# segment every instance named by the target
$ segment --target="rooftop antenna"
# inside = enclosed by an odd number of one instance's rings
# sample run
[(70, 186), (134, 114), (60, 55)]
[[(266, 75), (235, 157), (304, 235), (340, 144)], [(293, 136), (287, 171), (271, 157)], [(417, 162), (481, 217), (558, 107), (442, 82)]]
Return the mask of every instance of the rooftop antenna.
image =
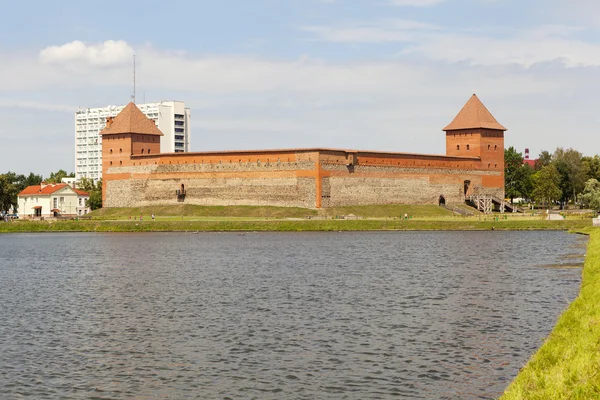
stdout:
[(133, 56), (133, 94), (131, 97), (134, 104), (136, 103), (136, 66), (135, 53)]

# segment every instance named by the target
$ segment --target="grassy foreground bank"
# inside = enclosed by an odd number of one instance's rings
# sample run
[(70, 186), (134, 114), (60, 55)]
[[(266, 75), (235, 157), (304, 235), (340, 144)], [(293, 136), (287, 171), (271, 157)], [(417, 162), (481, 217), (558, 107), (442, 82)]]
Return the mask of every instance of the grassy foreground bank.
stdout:
[(521, 371), (503, 395), (502, 400), (527, 399), (551, 400), (556, 399), (600, 399), (600, 229), (588, 229), (590, 236), (583, 273), (580, 295), (561, 316), (546, 342)]
[(591, 220), (585, 220), (577, 219), (560, 221), (530, 220), (519, 220), (481, 221), (475, 218), (451, 220), (426, 219), (418, 220), (384, 219), (338, 220), (287, 220), (283, 219), (273, 220), (162, 220), (151, 221), (147, 219), (143, 221), (135, 220), (90, 220), (68, 221), (22, 221), (10, 223), (0, 223), (0, 233), (17, 232), (138, 232), (185, 231), (189, 232), (200, 231), (354, 231), (387, 230), (493, 230), (571, 230), (585, 228), (591, 226)]

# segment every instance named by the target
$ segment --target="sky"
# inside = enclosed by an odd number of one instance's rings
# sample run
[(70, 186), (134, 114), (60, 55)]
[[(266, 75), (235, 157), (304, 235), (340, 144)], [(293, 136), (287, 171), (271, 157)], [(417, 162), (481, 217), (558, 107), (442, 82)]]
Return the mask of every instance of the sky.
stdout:
[(589, 156), (600, 152), (600, 111), (600, 2), (593, 0), (327, 0), (114, 1), (90, 2), (65, 0), (20, 2), (0, 0), (3, 17), (0, 32), (0, 170), (47, 175), (59, 169), (74, 171), (74, 113), (80, 108), (125, 104), (132, 98), (132, 55), (137, 59), (137, 103), (171, 100), (183, 100), (192, 112), (191, 151), (301, 147), (326, 147), (436, 154), (445, 153), (445, 138), (442, 130), (475, 92), (500, 123), (508, 128), (504, 143), (521, 151), (530, 147), (533, 158), (543, 150), (572, 147)]

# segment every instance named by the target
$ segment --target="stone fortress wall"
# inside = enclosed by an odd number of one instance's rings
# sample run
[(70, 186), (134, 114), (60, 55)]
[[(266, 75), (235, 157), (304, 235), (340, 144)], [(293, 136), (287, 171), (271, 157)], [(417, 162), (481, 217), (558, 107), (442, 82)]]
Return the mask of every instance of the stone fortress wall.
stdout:
[(133, 132), (137, 128), (121, 128), (119, 132), (103, 132), (103, 194), (105, 207), (132, 207), (165, 204), (228, 205), (261, 205), (315, 208), (352, 205), (387, 204), (439, 204), (441, 197), (447, 203), (462, 203), (468, 195), (485, 194), (504, 198), (504, 131), (492, 125), (492, 129), (481, 127), (454, 129), (446, 131), (447, 155), (439, 155), (361, 151), (337, 149), (293, 149), (161, 154), (155, 135)]

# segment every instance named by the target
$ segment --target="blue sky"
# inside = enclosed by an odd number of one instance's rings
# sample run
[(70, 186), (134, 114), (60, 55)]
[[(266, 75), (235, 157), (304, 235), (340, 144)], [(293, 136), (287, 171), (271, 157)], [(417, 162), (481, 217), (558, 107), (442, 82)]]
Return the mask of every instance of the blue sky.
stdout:
[(560, 147), (573, 147), (589, 155), (600, 152), (598, 99), (600, 64), (600, 3), (590, 0), (527, 0), (324, 0), (120, 1), (87, 2), (63, 0), (60, 7), (48, 1), (0, 2), (4, 18), (0, 28), (0, 138), (4, 150), (0, 160), (0, 171), (49, 173), (60, 168), (74, 171), (74, 113), (78, 108), (127, 103), (131, 92), (131, 58), (135, 52), (138, 62), (138, 101), (183, 100), (192, 110), (192, 150), (299, 147), (334, 147), (443, 154), (445, 147), (442, 129), (475, 92), (502, 124), (508, 127), (505, 144), (531, 148), (533, 154)]

